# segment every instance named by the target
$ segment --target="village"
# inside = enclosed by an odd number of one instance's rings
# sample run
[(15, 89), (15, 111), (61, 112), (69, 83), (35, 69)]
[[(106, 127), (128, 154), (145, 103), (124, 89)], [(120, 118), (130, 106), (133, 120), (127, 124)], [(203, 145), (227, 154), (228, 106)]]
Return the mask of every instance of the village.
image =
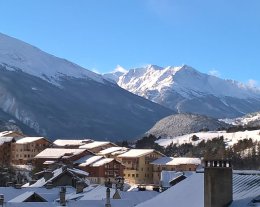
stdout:
[[(195, 206), (213, 206), (221, 200), (226, 204), (236, 204), (235, 200), (240, 200), (242, 195), (249, 203), (258, 202), (259, 186), (259, 171), (232, 171), (232, 164), (230, 160), (224, 160), (206, 161), (200, 158), (180, 157), (168, 157), (153, 149), (134, 149), (118, 146), (114, 142), (104, 141), (95, 141), (91, 139), (58, 139), (53, 142), (44, 137), (29, 137), (19, 132), (11, 131), (2, 131), (0, 135), (0, 161), (1, 169), (7, 169), (11, 167), (15, 169), (15, 174), (13, 178), (9, 176), (5, 180), (3, 171), (0, 190), (0, 205), (5, 206), (65, 206), (120, 207), (131, 207), (136, 206), (145, 207), (164, 202), (164, 206), (169, 206), (168, 200), (174, 201), (178, 198), (178, 206), (190, 206), (193, 201)], [(185, 198), (187, 193), (196, 195), (194, 201)], [(222, 189), (224, 184), (225, 190)]]
[(59, 139), (52, 142), (46, 138), (42, 137), (28, 137), (20, 133), (12, 131), (5, 131), (0, 133), (0, 156), (0, 162), (1, 166), (29, 166), (33, 169), (35, 173), (45, 170), (54, 170), (63, 165), (81, 170), (89, 174), (87, 179), (93, 184), (103, 184), (109, 180), (114, 182), (115, 178), (120, 177), (124, 178), (125, 182), (130, 184), (151, 185), (159, 187), (161, 178), (162, 171), (172, 172), (181, 171), (196, 171), (197, 167), (201, 164), (200, 158), (176, 158), (168, 157), (152, 149), (131, 149), (124, 147), (120, 147), (111, 142), (105, 141), (95, 141), (90, 139), (72, 140)]

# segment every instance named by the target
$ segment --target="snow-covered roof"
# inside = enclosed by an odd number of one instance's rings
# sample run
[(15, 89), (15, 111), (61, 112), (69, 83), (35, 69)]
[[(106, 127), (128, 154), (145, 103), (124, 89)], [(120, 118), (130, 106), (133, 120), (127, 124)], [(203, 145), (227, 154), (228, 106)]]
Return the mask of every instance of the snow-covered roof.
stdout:
[(111, 158), (105, 158), (101, 159), (97, 161), (90, 165), (93, 167), (98, 167), (104, 165), (113, 161), (115, 159)]
[(183, 176), (188, 177), (195, 173), (196, 172), (189, 172), (191, 171), (184, 172), (168, 171), (162, 171), (161, 174), (161, 180), (160, 180), (162, 187), (171, 187), (170, 182), (175, 179), (179, 177), (180, 176), (185, 175)]
[(85, 155), (87, 156), (85, 156), (74, 162), (75, 164), (79, 164), (80, 167), (84, 167), (89, 165), (103, 158), (103, 156)]
[(55, 148), (48, 148), (44, 150), (34, 157), (37, 158), (45, 158), (56, 159), (60, 158), (64, 156), (73, 156), (84, 152), (87, 149), (71, 149)]
[(80, 146), (86, 144), (86, 142), (90, 142), (92, 140), (90, 139), (74, 140), (73, 140), (58, 139), (53, 142), (53, 143), (58, 146), (62, 147), (67, 146)]
[(94, 142), (83, 145), (78, 148), (87, 149), (93, 149), (94, 148), (103, 146), (108, 144), (111, 142), (99, 141), (94, 141)]
[[(136, 206), (139, 207), (154, 207), (156, 206), (171, 207), (174, 202), (179, 207), (188, 207), (190, 206), (195, 207), (199, 207), (204, 206), (204, 173), (194, 173), (194, 174), (172, 187), (155, 197)], [(251, 200), (260, 195), (260, 175), (247, 175), (233, 174), (233, 201), (230, 207), (247, 207)]]
[[(43, 177), (38, 180), (33, 184), (28, 186), (26, 185), (22, 186), (25, 187), (42, 187), (46, 185), (48, 183), (46, 182), (51, 182), (52, 181), (64, 172), (64, 170), (61, 166), (61, 168), (59, 168), (53, 171), (53, 175), (49, 180), (45, 180), (45, 178)], [(67, 171), (72, 173), (78, 175), (88, 176), (90, 174), (86, 172), (79, 169), (71, 168), (66, 168)]]
[(1, 145), (7, 142), (11, 142), (13, 139), (13, 137), (0, 137), (0, 145)]
[(34, 142), (41, 139), (46, 139), (43, 137), (24, 137), (22, 138), (17, 140), (16, 143), (19, 144), (24, 144)]
[(157, 159), (150, 163), (150, 164), (159, 165), (168, 165), (166, 164), (174, 159), (171, 157), (161, 157)]
[(76, 174), (86, 176), (90, 175), (89, 174), (89, 173), (79, 169), (74, 168), (70, 169), (69, 167), (68, 171), (69, 171)]
[(119, 151), (126, 152), (128, 149), (124, 147), (111, 147), (106, 149), (105, 149), (99, 152), (98, 154), (103, 155), (111, 154), (111, 153)]
[(154, 161), (150, 163), (156, 165), (173, 165), (190, 164), (199, 165), (201, 164), (201, 160), (198, 158), (179, 157), (162, 157), (155, 160)]
[[(23, 202), (27, 199), (31, 197), (31, 196), (35, 194), (36, 193), (32, 191), (28, 191), (16, 197), (9, 201), (10, 202), (19, 203)], [(39, 196), (38, 193), (37, 195)], [(44, 197), (43, 199), (45, 200)]]
[(11, 131), (3, 131), (1, 132), (0, 133), (0, 137), (5, 137), (13, 133), (16, 133), (21, 134), (19, 132)]
[(155, 151), (152, 149), (131, 149), (125, 153), (122, 154), (117, 157), (124, 158), (132, 158), (144, 156), (153, 152)]
[(195, 158), (181, 157), (176, 157), (175, 159), (175, 157), (171, 160), (173, 161), (168, 162), (167, 165), (174, 165), (189, 164), (199, 165), (201, 164), (201, 160), (199, 158)]
[[(28, 189), (29, 188), (25, 188), (17, 189), (13, 187), (0, 187), (0, 194), (3, 194), (4, 196), (4, 200), (8, 202), (13, 199), (18, 197), (18, 196), (23, 194), (29, 191), (37, 193), (39, 195), (49, 202), (51, 202), (55, 200), (59, 197), (59, 193), (60, 189), (59, 187), (55, 187), (51, 189), (41, 188), (38, 187), (34, 188), (32, 187)], [(67, 193), (71, 193), (75, 191), (75, 188), (71, 187), (66, 187), (66, 189)], [(45, 204), (47, 204), (46, 202)]]
[[(125, 202), (123, 202), (121, 203), (121, 207), (125, 207), (125, 205), (129, 202), (132, 204), (129, 206), (136, 206), (136, 205), (152, 198), (158, 195), (160, 193), (153, 191), (136, 191), (124, 192), (120, 191), (119, 193), (121, 198), (120, 200)], [(106, 196), (106, 187), (100, 185), (88, 192), (84, 193), (84, 196), (80, 199), (81, 201), (94, 200), (105, 200)], [(115, 192), (115, 189), (110, 189), (110, 197), (112, 198)], [(116, 200), (111, 199), (111, 203), (112, 202)]]

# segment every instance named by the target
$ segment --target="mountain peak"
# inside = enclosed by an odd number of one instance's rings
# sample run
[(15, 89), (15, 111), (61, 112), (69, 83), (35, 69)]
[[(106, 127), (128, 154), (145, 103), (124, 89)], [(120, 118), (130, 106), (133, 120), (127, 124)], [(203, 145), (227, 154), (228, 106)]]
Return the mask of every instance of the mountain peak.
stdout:
[(117, 84), (123, 88), (131, 92), (144, 97), (154, 102), (159, 103), (171, 109), (181, 112), (194, 112), (200, 114), (208, 115), (216, 117), (233, 117), (252, 112), (255, 110), (260, 110), (260, 91), (253, 88), (248, 87), (244, 84), (234, 81), (226, 80), (200, 72), (192, 67), (188, 65), (162, 67), (155, 65), (149, 65), (142, 68), (131, 69), (126, 73), (122, 75), (118, 78)]
[(95, 73), (79, 66), (67, 60), (60, 58), (54, 56), (42, 51), (39, 49), (31, 45), (12, 37), (10, 37), (4, 34), (0, 33), (0, 64), (4, 67), (9, 70), (20, 70), (31, 75), (39, 77), (49, 82), (53, 83), (58, 84), (60, 77), (64, 76), (69, 77), (80, 78), (91, 79), (95, 81), (103, 83), (103, 79), (102, 76)]

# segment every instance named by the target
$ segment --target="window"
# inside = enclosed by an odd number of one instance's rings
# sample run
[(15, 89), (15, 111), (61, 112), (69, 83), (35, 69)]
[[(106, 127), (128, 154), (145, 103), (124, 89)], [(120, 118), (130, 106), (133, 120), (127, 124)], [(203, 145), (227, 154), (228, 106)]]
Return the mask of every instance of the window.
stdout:
[(132, 177), (135, 177), (135, 174), (132, 174)]
[(137, 175), (136, 173), (136, 177), (139, 177), (138, 173)]
[(130, 177), (130, 174), (128, 174), (128, 177)]

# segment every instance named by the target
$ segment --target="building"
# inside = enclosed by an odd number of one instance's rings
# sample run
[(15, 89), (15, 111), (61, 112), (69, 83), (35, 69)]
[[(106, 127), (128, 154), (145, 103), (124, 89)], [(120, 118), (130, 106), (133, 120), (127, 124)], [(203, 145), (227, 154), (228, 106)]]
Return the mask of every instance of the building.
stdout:
[(11, 144), (16, 140), (12, 137), (0, 137), (0, 166), (9, 166), (11, 162), (11, 158), (12, 156), (11, 151), (12, 153), (11, 148)]
[(187, 171), (196, 171), (197, 167), (201, 164), (201, 160), (198, 158), (177, 157), (176, 157), (162, 157), (160, 158), (155, 160), (151, 163), (153, 167), (153, 183), (158, 185), (160, 184), (161, 176), (162, 171), (182, 171), (180, 172)]
[(95, 141), (81, 146), (78, 148), (83, 149), (87, 149), (92, 152), (95, 153), (97, 153), (105, 149), (112, 147), (116, 147), (117, 145), (113, 143), (104, 141)]
[(162, 154), (152, 149), (130, 149), (130, 150), (124, 153), (117, 156), (118, 159), (122, 161), (122, 162), (125, 167), (124, 172), (124, 176), (125, 180), (131, 183), (138, 184), (153, 184), (153, 165), (150, 163), (157, 159), (163, 156)]
[(90, 139), (73, 140), (62, 139), (58, 139), (54, 141), (53, 144), (55, 148), (79, 148), (79, 147), (88, 143), (90, 143), (94, 141)]
[(12, 149), (12, 163), (17, 165), (21, 165), (30, 163), (36, 155), (43, 151), (45, 149), (51, 146), (52, 144), (50, 141), (43, 137), (22, 137), (24, 138), (16, 139), (16, 142), (13, 142), (11, 147)]
[(57, 163), (62, 163), (66, 164), (70, 166), (73, 166), (73, 162), (87, 155), (93, 155), (93, 153), (92, 153), (86, 149), (72, 149), (54, 148), (47, 148), (35, 156), (33, 161), (36, 168), (40, 170), (44, 168), (44, 165), (54, 165)]
[(75, 166), (89, 173), (88, 179), (89, 179), (91, 183), (94, 183), (103, 184), (108, 180), (114, 181), (115, 178), (119, 176), (123, 178), (123, 173), (124, 167), (121, 162), (113, 158), (108, 158), (101, 156), (92, 155), (88, 155), (74, 162)]

